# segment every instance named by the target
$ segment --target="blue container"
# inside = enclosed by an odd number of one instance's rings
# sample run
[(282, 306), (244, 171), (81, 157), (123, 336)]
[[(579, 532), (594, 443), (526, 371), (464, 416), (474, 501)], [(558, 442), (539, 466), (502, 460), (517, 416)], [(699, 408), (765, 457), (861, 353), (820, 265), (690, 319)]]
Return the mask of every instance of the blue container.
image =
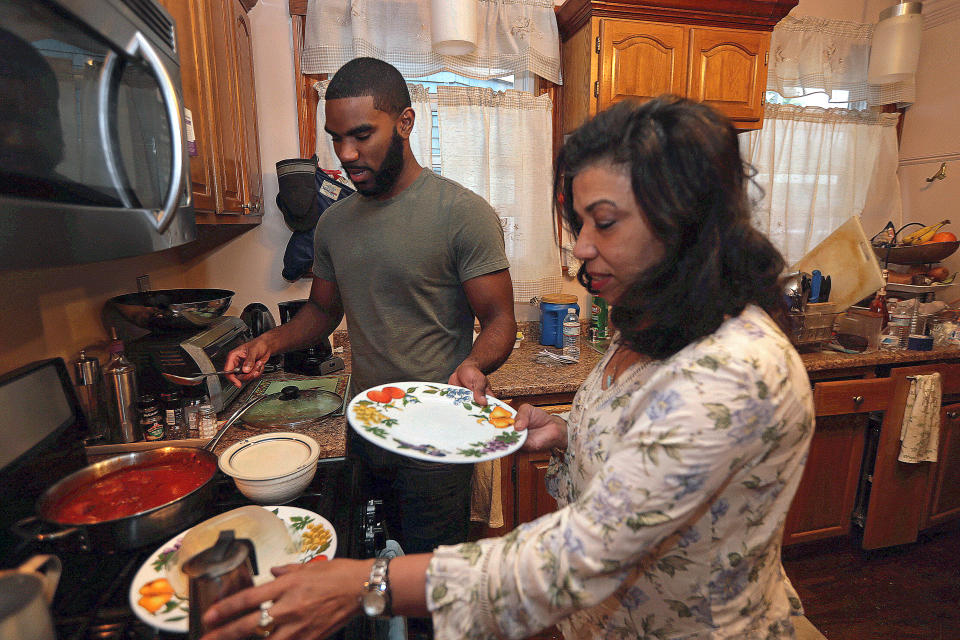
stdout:
[(579, 317), (580, 310), (579, 305), (575, 302), (560, 303), (540, 302), (540, 344), (559, 348), (563, 348), (563, 319), (566, 314), (568, 308), (574, 308)]

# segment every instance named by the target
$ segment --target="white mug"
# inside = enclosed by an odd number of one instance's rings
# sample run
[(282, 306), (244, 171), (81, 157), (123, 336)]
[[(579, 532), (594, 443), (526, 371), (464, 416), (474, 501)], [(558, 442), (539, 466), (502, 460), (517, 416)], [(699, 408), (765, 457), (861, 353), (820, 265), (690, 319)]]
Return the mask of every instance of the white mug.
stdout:
[(0, 571), (0, 640), (56, 640), (53, 624), (49, 609), (62, 571), (62, 564), (58, 557), (51, 555), (36, 555), (16, 569)]

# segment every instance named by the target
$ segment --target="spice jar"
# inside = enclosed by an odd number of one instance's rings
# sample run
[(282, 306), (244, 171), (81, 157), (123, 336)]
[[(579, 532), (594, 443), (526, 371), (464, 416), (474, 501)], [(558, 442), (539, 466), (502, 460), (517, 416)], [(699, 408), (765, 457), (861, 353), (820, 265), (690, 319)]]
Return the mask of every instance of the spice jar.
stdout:
[(175, 390), (161, 393), (161, 398), (164, 421), (165, 432), (165, 440), (183, 439), (187, 437), (184, 415), (183, 402), (180, 393)]
[(188, 397), (184, 399), (183, 408), (184, 420), (186, 427), (187, 437), (192, 438), (199, 438), (199, 410), (202, 403), (202, 398), (198, 397)]
[(138, 399), (139, 423), (141, 431), (145, 440), (150, 441), (163, 440), (165, 430), (160, 408), (154, 396), (150, 394), (141, 394)]
[(213, 406), (206, 398), (198, 410), (199, 422), (199, 437), (205, 439), (210, 439), (216, 434), (217, 428), (217, 418), (215, 410)]

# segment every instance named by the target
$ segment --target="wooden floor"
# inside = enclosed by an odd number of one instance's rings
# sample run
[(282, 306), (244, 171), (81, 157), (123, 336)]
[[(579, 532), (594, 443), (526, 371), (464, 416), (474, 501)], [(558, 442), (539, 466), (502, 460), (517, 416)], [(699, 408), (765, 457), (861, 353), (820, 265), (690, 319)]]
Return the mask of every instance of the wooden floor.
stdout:
[(871, 552), (862, 551), (854, 538), (787, 548), (783, 555), (783, 564), (803, 603), (807, 619), (830, 640), (960, 640), (960, 525), (924, 535), (915, 543)]

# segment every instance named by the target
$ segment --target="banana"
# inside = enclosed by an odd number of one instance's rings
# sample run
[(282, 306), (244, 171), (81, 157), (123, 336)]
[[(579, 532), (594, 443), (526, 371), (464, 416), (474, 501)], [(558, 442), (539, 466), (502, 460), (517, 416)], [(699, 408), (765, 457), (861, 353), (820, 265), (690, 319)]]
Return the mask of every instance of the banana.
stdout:
[(942, 226), (950, 223), (950, 220), (944, 220), (934, 225), (926, 226), (905, 236), (901, 241), (903, 245), (914, 245), (921, 244), (933, 237)]

